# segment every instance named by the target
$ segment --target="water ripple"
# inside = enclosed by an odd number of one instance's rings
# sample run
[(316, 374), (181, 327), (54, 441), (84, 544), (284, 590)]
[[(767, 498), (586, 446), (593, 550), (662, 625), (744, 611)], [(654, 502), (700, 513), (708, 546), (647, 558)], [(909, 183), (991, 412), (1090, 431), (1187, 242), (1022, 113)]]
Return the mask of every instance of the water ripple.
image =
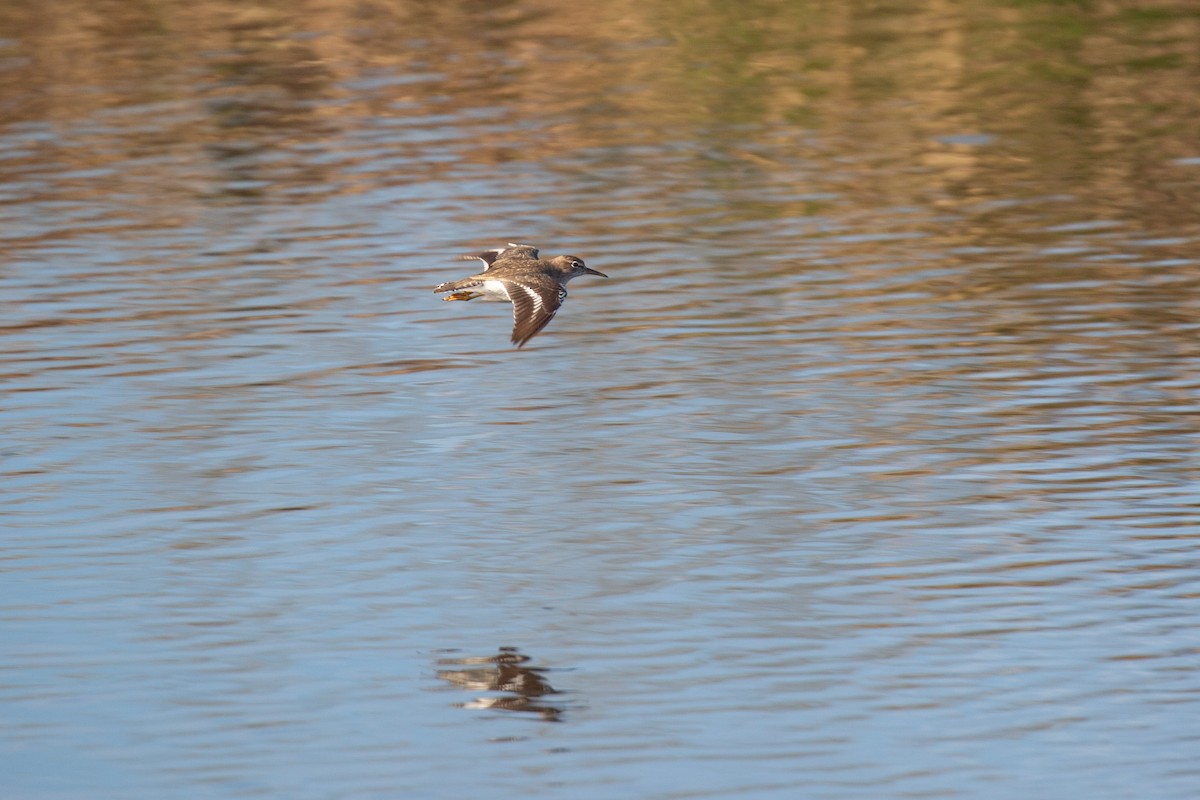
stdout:
[[(725, 9), (618, 3), (588, 9), (546, 4), (349, 6), (329, 0), (298, 16), (249, 3), (164, 4), (151, 20), (134, 6), (15, 19), (0, 46), (0, 303), (0, 478), (0, 613), (7, 655), (0, 667), (0, 769), (22, 798), (123, 798), (527, 795), (792, 798), (799, 787), (826, 798), (1055, 796), (1191, 798), (1197, 781), (1196, 539), (1200, 536), (1200, 335), (1194, 80), (1184, 13), (1093, 9), (837, 9)], [(576, 284), (554, 324), (524, 351), (510, 349), (507, 306), (437, 302), (431, 287), (462, 272), (458, 253), (529, 239), (549, 253), (576, 252), (613, 278)]]

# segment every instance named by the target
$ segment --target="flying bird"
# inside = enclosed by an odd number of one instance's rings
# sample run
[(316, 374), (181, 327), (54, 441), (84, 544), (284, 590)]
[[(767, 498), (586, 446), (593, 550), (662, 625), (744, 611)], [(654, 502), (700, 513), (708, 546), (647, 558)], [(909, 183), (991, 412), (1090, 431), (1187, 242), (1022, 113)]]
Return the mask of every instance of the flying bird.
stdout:
[(519, 349), (544, 328), (554, 316), (567, 296), (566, 284), (575, 277), (587, 274), (608, 278), (605, 274), (587, 267), (577, 256), (563, 255), (550, 258), (538, 258), (538, 248), (527, 244), (509, 243), (507, 247), (489, 250), (473, 255), (461, 256), (462, 260), (480, 260), (485, 266), (484, 271), (460, 280), (442, 283), (432, 290), (436, 293), (452, 292), (443, 301), (467, 301), (478, 298), (488, 301), (512, 303), (514, 322), (512, 341)]

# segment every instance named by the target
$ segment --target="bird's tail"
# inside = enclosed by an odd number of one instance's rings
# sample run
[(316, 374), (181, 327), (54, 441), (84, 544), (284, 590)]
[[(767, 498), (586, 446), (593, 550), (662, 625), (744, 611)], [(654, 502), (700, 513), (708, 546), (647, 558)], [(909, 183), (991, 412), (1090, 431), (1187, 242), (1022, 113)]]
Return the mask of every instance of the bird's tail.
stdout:
[(433, 293), (439, 293), (466, 289), (479, 284), (479, 280), (465, 279), (441, 283), (433, 289)]

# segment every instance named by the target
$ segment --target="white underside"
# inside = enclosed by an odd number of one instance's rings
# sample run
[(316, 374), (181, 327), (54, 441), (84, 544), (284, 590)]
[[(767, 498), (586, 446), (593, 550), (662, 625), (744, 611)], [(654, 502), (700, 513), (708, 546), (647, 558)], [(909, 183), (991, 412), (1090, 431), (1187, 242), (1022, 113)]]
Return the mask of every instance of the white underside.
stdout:
[(494, 280), (485, 280), (480, 286), (474, 287), (473, 291), (477, 292), (482, 296), (478, 299), (485, 301), (491, 301), (510, 302), (511, 299), (505, 285), (502, 281)]

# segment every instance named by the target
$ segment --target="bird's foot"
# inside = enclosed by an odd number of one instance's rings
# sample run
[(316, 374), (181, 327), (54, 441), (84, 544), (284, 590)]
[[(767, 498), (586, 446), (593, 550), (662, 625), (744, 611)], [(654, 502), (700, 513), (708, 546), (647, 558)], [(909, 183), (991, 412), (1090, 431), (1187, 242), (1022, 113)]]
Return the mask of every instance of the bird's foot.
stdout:
[(482, 294), (468, 291), (460, 291), (449, 295), (443, 298), (444, 301), (468, 301), (480, 296)]

